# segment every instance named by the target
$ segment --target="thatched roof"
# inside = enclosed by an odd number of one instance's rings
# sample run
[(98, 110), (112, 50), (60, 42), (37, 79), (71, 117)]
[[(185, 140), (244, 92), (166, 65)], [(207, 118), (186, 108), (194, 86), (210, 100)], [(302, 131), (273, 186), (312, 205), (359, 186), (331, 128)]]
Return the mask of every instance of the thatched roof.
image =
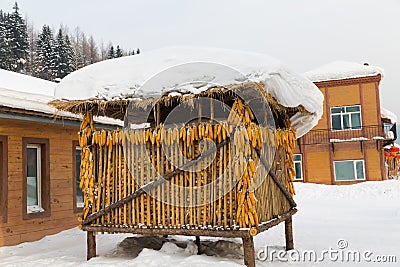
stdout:
[(237, 93), (251, 97), (253, 90), (259, 90), (263, 95), (269, 104), (272, 111), (278, 117), (290, 117), (299, 112), (305, 115), (310, 114), (303, 106), (291, 107), (286, 107), (278, 103), (265, 89), (261, 83), (247, 82), (247, 83), (225, 86), (213, 87), (200, 93), (194, 94), (190, 93), (184, 94), (170, 94), (170, 92), (162, 96), (158, 99), (152, 98), (143, 99), (133, 98), (129, 98), (114, 100), (91, 99), (87, 100), (56, 100), (49, 103), (60, 110), (67, 111), (77, 114), (85, 114), (90, 111), (93, 115), (109, 117), (115, 119), (123, 120), (129, 105), (135, 115), (130, 114), (130, 122), (143, 123), (143, 117), (144, 115), (151, 124), (154, 120), (152, 109), (157, 104), (161, 105), (162, 118), (177, 105), (184, 102), (189, 102), (195, 98), (204, 97), (216, 99), (226, 103), (233, 102), (234, 98), (238, 97)]

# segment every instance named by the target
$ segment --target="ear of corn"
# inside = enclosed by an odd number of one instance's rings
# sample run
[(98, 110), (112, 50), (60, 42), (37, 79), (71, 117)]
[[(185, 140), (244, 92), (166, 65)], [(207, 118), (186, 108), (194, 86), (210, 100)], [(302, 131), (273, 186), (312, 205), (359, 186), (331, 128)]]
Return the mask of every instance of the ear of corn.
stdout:
[[(178, 161), (176, 166), (170, 163), (160, 146), (166, 146), (167, 151), (172, 151), (172, 157), (179, 158), (177, 153), (182, 153), (189, 161), (199, 155), (199, 144), (204, 139), (208, 138), (217, 143), (227, 139), (233, 134), (233, 146), (226, 150), (217, 150), (217, 156), (209, 167), (204, 167), (201, 173), (184, 173), (174, 178), (170, 183), (175, 183), (183, 188), (201, 186), (214, 181), (214, 172), (219, 174), (229, 168), (231, 172), (229, 179), (238, 178), (238, 182), (233, 191), (233, 195), (226, 201), (216, 201), (210, 206), (180, 210), (179, 206), (168, 209), (168, 205), (146, 196), (140, 199), (140, 203), (129, 203), (130, 207), (125, 206), (104, 219), (107, 224), (119, 223), (118, 214), (131, 214), (131, 221), (140, 222), (144, 224), (163, 225), (162, 220), (168, 221), (172, 220), (186, 226), (188, 218), (195, 220), (196, 216), (202, 219), (202, 224), (217, 226), (223, 224), (230, 227), (237, 226), (250, 228), (259, 225), (259, 220), (266, 220), (261, 213), (257, 214), (264, 200), (258, 195), (258, 202), (255, 190), (261, 168), (257, 168), (258, 160), (254, 155), (252, 147), (260, 149), (267, 143), (285, 148), (286, 153), (285, 164), (288, 179), (287, 186), (289, 192), (294, 193), (293, 185), (291, 181), (295, 174), (293, 166), (293, 149), (295, 145), (295, 133), (293, 129), (273, 131), (259, 126), (250, 107), (238, 98), (233, 105), (227, 121), (216, 123), (212, 121), (166, 129), (161, 123), (155, 129), (120, 131), (95, 131), (92, 116), (86, 116), (79, 132), (79, 142), (82, 148), (81, 173), (80, 187), (84, 193), (84, 219), (89, 214), (100, 209), (99, 203), (105, 199), (107, 206), (127, 194), (132, 192), (140, 186), (133, 181), (136, 176), (141, 176), (142, 182), (146, 183), (154, 178), (152, 175), (169, 173), (183, 163)], [(170, 193), (169, 198), (181, 198), (183, 202), (190, 201), (194, 194), (181, 196), (180, 190)], [(123, 157), (126, 152), (130, 154), (126, 160), (130, 166), (136, 169), (127, 171)], [(147, 153), (152, 159), (150, 164), (143, 164), (144, 158), (143, 153)], [(100, 151), (104, 165), (101, 174), (98, 165)], [(231, 164), (222, 164), (230, 157), (235, 158)], [(129, 145), (129, 149), (118, 152), (121, 146)], [(224, 205), (231, 205), (231, 209), (223, 209)], [(174, 215), (167, 210), (178, 210)], [(168, 194), (168, 191), (160, 191), (160, 194)], [(120, 174), (127, 173), (123, 180)], [(162, 208), (159, 216), (157, 208)], [(226, 216), (225, 220), (219, 220), (222, 216)], [(104, 195), (101, 195), (105, 186)], [(205, 149), (210, 149), (206, 144)], [(116, 160), (120, 156), (120, 161)], [(124, 194), (119, 193), (124, 190)]]

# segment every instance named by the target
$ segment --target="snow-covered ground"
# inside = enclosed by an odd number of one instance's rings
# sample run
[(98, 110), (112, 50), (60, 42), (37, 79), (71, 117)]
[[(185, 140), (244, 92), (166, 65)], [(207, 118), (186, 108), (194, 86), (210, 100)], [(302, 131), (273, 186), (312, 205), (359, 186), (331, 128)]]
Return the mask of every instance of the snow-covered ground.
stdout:
[[(367, 182), (360, 184), (348, 186), (332, 186), (296, 183), (297, 194), (295, 198), (298, 204), (299, 211), (294, 217), (294, 236), (295, 246), (299, 254), (295, 251), (285, 258), (290, 262), (279, 261), (276, 252), (272, 263), (269, 258), (265, 261), (257, 260), (257, 266), (339, 266), (397, 266), (400, 262), (400, 181), (393, 180), (380, 182)], [(230, 240), (235, 243), (223, 242), (216, 243), (218, 239), (208, 239), (215, 242), (208, 242), (207, 246), (215, 246), (211, 249), (220, 255), (229, 250), (228, 255), (222, 256), (216, 256), (196, 255), (197, 248), (191, 240), (194, 238), (174, 237), (177, 241), (164, 243), (161, 250), (143, 249), (136, 258), (128, 252), (137, 250), (136, 244), (140, 239), (131, 238), (129, 242), (123, 240), (131, 235), (99, 235), (97, 239), (98, 243), (98, 257), (86, 262), (86, 243), (85, 234), (76, 228), (43, 239), (37, 242), (27, 243), (11, 247), (0, 247), (0, 266), (133, 266), (192, 266), (242, 266), (242, 256), (234, 256), (229, 254), (242, 253), (238, 244), (240, 240)], [(256, 251), (264, 250), (267, 245), (269, 255), (274, 250), (278, 251), (284, 247), (283, 224), (255, 237)], [(319, 258), (325, 249), (325, 258), (322, 262), (306, 261), (295, 262), (296, 255), (300, 255), (313, 249)], [(373, 262), (379, 256), (395, 256), (397, 263), (381, 263)], [(355, 264), (350, 256), (350, 262), (346, 262), (347, 256), (354, 251), (361, 254), (361, 263)], [(367, 259), (372, 260), (366, 264)], [(265, 254), (259, 254), (262, 258)]]

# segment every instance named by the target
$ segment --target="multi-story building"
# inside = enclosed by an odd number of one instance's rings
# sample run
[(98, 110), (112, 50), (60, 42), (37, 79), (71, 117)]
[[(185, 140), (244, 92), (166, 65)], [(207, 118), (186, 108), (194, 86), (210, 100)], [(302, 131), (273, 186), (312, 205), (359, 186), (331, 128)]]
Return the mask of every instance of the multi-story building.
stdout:
[(298, 181), (328, 184), (348, 184), (363, 181), (381, 180), (386, 179), (387, 173), (385, 165), (384, 151), (383, 147), (395, 139), (396, 132), (389, 119), (385, 117), (386, 112), (381, 113), (380, 94), (380, 83), (383, 73), (380, 68), (353, 63), (341, 62), (335, 62), (304, 74), (320, 89), (324, 96), (324, 113), (318, 124), (308, 133), (299, 139), (294, 158)]

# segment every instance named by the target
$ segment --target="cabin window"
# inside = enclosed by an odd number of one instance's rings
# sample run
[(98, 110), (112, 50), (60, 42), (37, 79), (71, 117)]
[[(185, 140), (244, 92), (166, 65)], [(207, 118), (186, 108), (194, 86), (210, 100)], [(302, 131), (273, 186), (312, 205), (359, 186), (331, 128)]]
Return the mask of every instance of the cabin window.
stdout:
[(28, 144), (27, 149), (27, 175), (26, 179), (27, 187), (27, 213), (36, 212), (42, 212), (44, 211), (42, 207), (41, 198), (42, 193), (41, 192), (41, 180), (42, 176), (41, 171), (41, 146), (36, 144)]
[(294, 154), (294, 166), (296, 174), (296, 175), (294, 179), (296, 181), (304, 180), (303, 179), (302, 162), (302, 155), (300, 154)]
[(334, 163), (335, 175), (335, 180), (338, 181), (346, 181), (361, 180), (365, 180), (365, 165), (364, 160), (347, 160), (345, 161), (335, 161)]
[(0, 136), (0, 223), (3, 223), (7, 221), (7, 210), (8, 188), (8, 173), (7, 169), (8, 165), (7, 144), (7, 137), (5, 136)]
[(361, 129), (362, 124), (361, 119), (361, 106), (359, 105), (353, 105), (355, 106), (351, 106), (333, 107), (331, 109), (331, 124), (332, 130), (336, 130), (357, 129)]
[(77, 213), (82, 212), (84, 204), (84, 196), (82, 191), (79, 186), (80, 182), (80, 174), (81, 156), (82, 150), (79, 145), (78, 141), (73, 141), (72, 144), (72, 159), (73, 163), (72, 170), (72, 176), (73, 198), (73, 209), (75, 213)]
[(27, 138), (23, 138), (23, 145), (24, 149), (23, 158), (24, 177), (23, 181), (24, 195), (24, 218), (27, 219), (48, 216), (50, 211), (49, 163), (49, 150), (48, 139)]
[(80, 183), (80, 172), (81, 158), (81, 154), (82, 150), (79, 146), (75, 146), (75, 169), (74, 167), (75, 175), (74, 183), (75, 187), (75, 199), (76, 203), (75, 207), (79, 209), (84, 207), (84, 198), (82, 190), (81, 190), (79, 185)]

